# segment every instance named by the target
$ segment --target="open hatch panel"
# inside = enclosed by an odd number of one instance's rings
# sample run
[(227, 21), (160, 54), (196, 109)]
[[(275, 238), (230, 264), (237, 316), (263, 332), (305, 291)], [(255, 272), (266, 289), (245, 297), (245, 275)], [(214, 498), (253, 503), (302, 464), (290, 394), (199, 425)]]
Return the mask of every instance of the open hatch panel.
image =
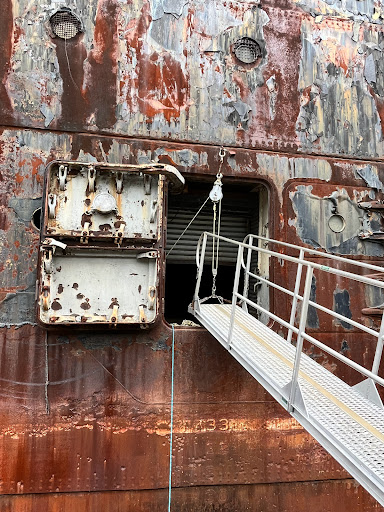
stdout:
[(94, 325), (148, 327), (157, 320), (159, 313), (159, 276), (162, 267), (164, 240), (164, 199), (169, 181), (176, 192), (183, 188), (184, 181), (179, 172), (171, 166), (156, 163), (145, 165), (119, 165), (100, 163), (58, 162), (50, 162), (46, 172), (44, 202), (39, 257), (37, 311), (38, 321), (46, 327), (69, 325), (86, 326)]

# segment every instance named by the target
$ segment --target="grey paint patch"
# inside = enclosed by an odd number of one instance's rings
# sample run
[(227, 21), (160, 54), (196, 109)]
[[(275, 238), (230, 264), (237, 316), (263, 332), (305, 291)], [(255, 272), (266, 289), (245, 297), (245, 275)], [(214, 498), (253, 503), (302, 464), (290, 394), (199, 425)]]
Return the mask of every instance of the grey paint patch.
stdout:
[[(359, 33), (361, 37), (356, 43), (353, 39), (353, 26), (348, 30), (334, 29), (326, 18), (320, 25), (310, 18), (302, 22), (302, 46), (299, 81), (300, 102), (301, 106), (296, 125), (296, 131), (304, 150), (359, 156), (367, 155), (374, 157), (382, 153), (383, 145), (381, 124), (372, 90), (378, 87), (379, 67), (382, 61), (381, 51), (375, 50), (381, 36), (370, 27)], [(332, 57), (330, 47), (336, 55), (343, 54), (343, 60), (338, 60)], [(373, 59), (368, 56), (373, 53)]]
[[(168, 151), (163, 148), (158, 148), (154, 153), (155, 157), (159, 157), (161, 155), (167, 155), (174, 161), (176, 165), (181, 165), (187, 168), (194, 166), (199, 166), (197, 167), (203, 168), (208, 165), (208, 157), (207, 153), (203, 152), (198, 153), (190, 149), (185, 149), (173, 151)], [(148, 157), (148, 161), (153, 160), (151, 153)]]
[[(184, 43), (181, 35), (183, 31), (185, 22), (185, 16), (181, 17), (176, 17), (172, 14), (163, 14), (161, 18), (152, 21), (149, 32), (152, 39), (162, 49), (170, 50), (180, 57), (180, 60), (183, 53)], [(187, 9), (184, 14), (187, 15)]]
[[(102, 349), (110, 347), (120, 350), (116, 344), (121, 336), (116, 336), (116, 332), (114, 335), (107, 335), (105, 332), (101, 334), (95, 334), (94, 332), (89, 334), (87, 333), (79, 335), (78, 338), (86, 350), (93, 350)], [(125, 344), (128, 345), (134, 341), (130, 337), (126, 335), (124, 339)]]
[[(309, 328), (318, 329), (319, 327), (319, 319), (318, 315), (317, 310), (314, 306), (309, 305), (308, 309), (307, 318), (307, 327)], [(313, 276), (311, 285), (310, 298), (311, 301), (316, 302), (316, 280), (315, 276)]]
[(311, 14), (314, 16), (329, 15), (335, 16), (339, 15), (343, 18), (348, 18), (360, 21), (364, 21), (368, 20), (372, 22), (378, 23), (382, 22), (384, 15), (383, 7), (381, 3), (374, 0), (299, 0), (294, 0), (294, 3), (298, 5), (302, 10)]
[[(365, 285), (364, 289), (365, 303), (366, 307), (374, 308), (378, 308), (384, 306), (384, 290), (378, 287), (374, 286)], [(364, 307), (364, 305), (361, 306)]]
[[(334, 292), (334, 311), (339, 314), (347, 318), (352, 319), (352, 314), (350, 308), (350, 296), (348, 290), (341, 290), (337, 288)], [(348, 322), (341, 320), (336, 320), (340, 325), (346, 329), (351, 329), (353, 328)]]
[(189, 0), (150, 0), (151, 8), (151, 15), (153, 20), (157, 20), (165, 14), (170, 14), (176, 18), (180, 18), (182, 14), (185, 5), (189, 4)]
[(229, 101), (224, 103), (224, 107), (225, 105), (229, 111), (226, 120), (237, 128), (240, 124), (243, 129), (248, 129), (248, 123), (250, 119), (250, 115), (249, 114), (253, 109), (247, 104), (241, 101)]
[(368, 186), (374, 188), (378, 190), (384, 191), (384, 186), (377, 175), (371, 165), (367, 165), (366, 167), (359, 169), (356, 170), (356, 173), (365, 181)]
[(268, 94), (270, 99), (269, 104), (269, 110), (271, 121), (275, 118), (276, 111), (276, 107), (277, 95), (278, 89), (275, 75), (272, 75), (266, 82)]
[(366, 59), (365, 63), (364, 72), (364, 76), (368, 83), (376, 83), (376, 68), (374, 59), (373, 54), (370, 54)]
[(19, 326), (27, 324), (35, 325), (35, 315), (34, 311), (35, 301), (35, 286), (31, 286), (25, 290), (14, 293), (8, 293), (0, 304), (0, 326), (2, 327)]
[(34, 211), (42, 206), (42, 198), (36, 198), (32, 199), (28, 198), (11, 198), (9, 202), (9, 207), (13, 209), (17, 216), (19, 220), (25, 222), (29, 222), (31, 219)]
[(358, 236), (362, 229), (364, 213), (358, 206), (357, 202), (351, 200), (344, 189), (338, 189), (335, 194), (337, 203), (338, 214), (342, 216), (346, 223), (345, 229), (340, 233), (336, 233), (331, 230), (328, 224), (329, 219), (334, 213), (335, 202), (330, 200), (329, 196), (321, 197), (312, 194), (312, 186), (298, 185), (295, 192), (291, 192), (290, 196), (296, 216), (295, 225), (298, 235), (303, 242), (317, 248), (322, 248), (332, 253), (347, 254), (363, 254), (371, 256), (382, 256), (384, 251), (382, 245), (359, 240)]
[(47, 128), (50, 124), (54, 118), (55, 116), (51, 109), (45, 104), (43, 104), (40, 109), (40, 111), (43, 115), (45, 119), (44, 124), (45, 127)]
[(297, 158), (288, 158), (284, 156), (272, 155), (264, 153), (258, 153), (256, 156), (260, 174), (271, 177), (275, 181), (281, 204), (283, 201), (282, 196), (282, 192), (287, 181), (291, 179), (298, 179), (313, 178), (328, 182), (332, 176), (332, 169), (330, 163), (323, 159)]
[(350, 348), (347, 341), (345, 340), (343, 340), (341, 346), (340, 352), (343, 354), (344, 354), (350, 350)]
[(210, 37), (216, 37), (221, 33), (233, 27), (242, 25), (242, 21), (235, 18), (222, 2), (213, 1), (211, 2), (205, 2), (198, 7), (200, 8), (195, 11), (195, 30), (198, 32), (203, 33)]
[(180, 163), (181, 164), (190, 167), (194, 165), (197, 165), (199, 160), (199, 155), (191, 150), (186, 149), (178, 152), (178, 159)]

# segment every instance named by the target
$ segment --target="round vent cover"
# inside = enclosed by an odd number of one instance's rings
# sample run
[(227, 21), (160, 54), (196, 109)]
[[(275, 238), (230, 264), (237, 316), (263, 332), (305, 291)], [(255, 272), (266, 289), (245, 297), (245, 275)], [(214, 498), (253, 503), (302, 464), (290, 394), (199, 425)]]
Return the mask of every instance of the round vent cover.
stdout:
[(50, 23), (52, 28), (53, 33), (58, 37), (65, 40), (71, 39), (75, 37), (78, 33), (82, 31), (82, 27), (80, 19), (73, 13), (68, 9), (62, 9), (53, 14), (50, 19)]
[(237, 59), (241, 62), (247, 64), (251, 64), (256, 62), (261, 55), (261, 49), (259, 45), (256, 41), (252, 39), (247, 37), (243, 37), (235, 42), (233, 48), (234, 53)]

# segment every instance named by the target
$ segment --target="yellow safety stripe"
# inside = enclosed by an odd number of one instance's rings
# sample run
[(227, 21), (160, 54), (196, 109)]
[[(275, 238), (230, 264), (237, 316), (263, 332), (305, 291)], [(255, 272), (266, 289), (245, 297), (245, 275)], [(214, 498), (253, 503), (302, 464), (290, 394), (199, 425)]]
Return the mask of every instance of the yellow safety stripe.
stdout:
[[(384, 434), (374, 427), (367, 421), (337, 398), (304, 372), (299, 369), (299, 375), (314, 387), (353, 419), (382, 442), (384, 442)], [(258, 336), (235, 317), (235, 323), (249, 334), (268, 350), (275, 355), (289, 367), (293, 370), (293, 363), (281, 354), (275, 349), (269, 345), (270, 344)], [(230, 318), (230, 313), (221, 305), (215, 306), (222, 311), (226, 316)]]

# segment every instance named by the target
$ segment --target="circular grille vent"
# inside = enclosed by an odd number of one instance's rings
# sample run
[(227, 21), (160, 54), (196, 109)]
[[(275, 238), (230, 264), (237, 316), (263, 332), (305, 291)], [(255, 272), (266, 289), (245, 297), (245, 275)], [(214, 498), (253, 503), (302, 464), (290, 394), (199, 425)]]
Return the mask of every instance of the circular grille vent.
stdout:
[(74, 14), (68, 9), (61, 9), (54, 14), (50, 19), (50, 22), (53, 33), (58, 37), (65, 40), (71, 39), (77, 35), (82, 29), (81, 22), (78, 17)]
[(256, 41), (252, 39), (247, 37), (243, 37), (234, 43), (233, 50), (235, 55), (240, 62), (247, 64), (251, 64), (256, 62), (261, 55), (261, 49), (259, 45)]

